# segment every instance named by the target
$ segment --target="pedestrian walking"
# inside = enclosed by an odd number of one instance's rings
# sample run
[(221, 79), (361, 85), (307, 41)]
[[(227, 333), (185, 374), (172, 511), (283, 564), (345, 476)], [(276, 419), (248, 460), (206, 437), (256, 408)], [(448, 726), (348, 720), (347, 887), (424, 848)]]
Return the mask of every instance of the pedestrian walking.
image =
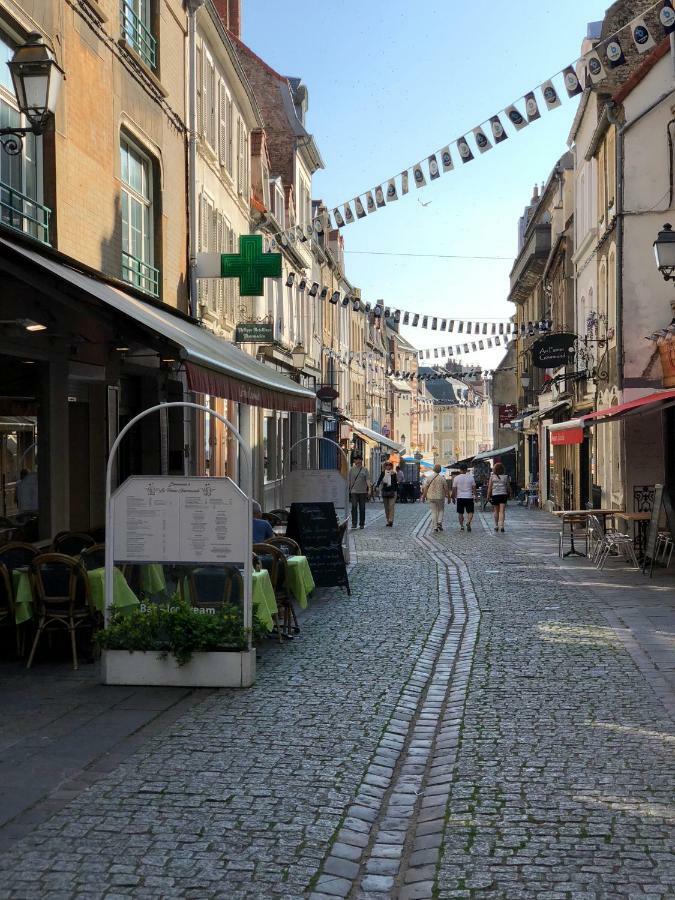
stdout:
[(495, 526), (495, 532), (501, 531), (503, 533), (505, 530), (504, 526), (507, 503), (510, 490), (509, 480), (509, 476), (505, 474), (503, 463), (496, 463), (489, 479), (487, 491), (487, 499), (493, 504), (493, 510)]
[(396, 501), (398, 490), (398, 479), (392, 462), (386, 462), (377, 482), (376, 487), (381, 487), (381, 493), (383, 501), (386, 519), (386, 527), (393, 527)]
[(471, 533), (472, 527), (472, 520), (474, 515), (476, 492), (476, 484), (473, 475), (468, 473), (468, 468), (465, 463), (460, 466), (460, 474), (453, 479), (452, 490), (452, 503), (456, 502), (459, 521), (461, 531), (464, 531), (464, 517), (466, 513), (467, 519), (466, 530)]
[(434, 466), (434, 474), (430, 476), (425, 485), (422, 494), (422, 499), (430, 504), (432, 524), (435, 532), (442, 531), (445, 505), (448, 500), (448, 485), (447, 481), (442, 474), (442, 469), (440, 463)]
[(404, 498), (405, 486), (404, 488), (405, 480), (405, 475), (400, 466), (396, 466), (397, 492), (397, 498), (398, 502), (403, 502)]
[(349, 472), (348, 481), (351, 506), (352, 529), (357, 529), (357, 516), (358, 518), (358, 525), (362, 530), (365, 526), (365, 517), (366, 501), (370, 487), (370, 481), (368, 473), (363, 464), (363, 459), (360, 454), (356, 454), (353, 458), (353, 464)]

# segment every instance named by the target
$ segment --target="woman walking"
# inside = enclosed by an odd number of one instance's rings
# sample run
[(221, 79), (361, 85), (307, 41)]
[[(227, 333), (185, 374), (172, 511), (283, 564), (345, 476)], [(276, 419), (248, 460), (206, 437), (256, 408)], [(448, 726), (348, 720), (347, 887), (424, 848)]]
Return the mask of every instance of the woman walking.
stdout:
[(495, 532), (505, 532), (504, 526), (507, 502), (509, 491), (509, 477), (505, 473), (504, 467), (502, 463), (496, 463), (489, 480), (487, 492), (487, 500), (491, 502), (493, 506), (493, 510), (495, 526)]
[(393, 527), (396, 501), (398, 490), (398, 479), (392, 462), (386, 462), (377, 482), (376, 487), (381, 487), (381, 491), (384, 507), (387, 527)]
[(448, 485), (446, 480), (441, 473), (441, 466), (437, 463), (434, 467), (434, 474), (430, 476), (423, 490), (422, 497), (423, 501), (428, 501), (431, 509), (432, 524), (435, 532), (443, 531), (444, 508), (448, 498)]

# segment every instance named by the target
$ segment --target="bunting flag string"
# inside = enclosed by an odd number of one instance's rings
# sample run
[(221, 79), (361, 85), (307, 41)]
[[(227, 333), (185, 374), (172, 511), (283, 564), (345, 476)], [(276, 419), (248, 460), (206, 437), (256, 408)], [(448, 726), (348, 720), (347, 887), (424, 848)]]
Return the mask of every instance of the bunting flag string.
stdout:
[[(469, 141), (470, 135), (480, 156), (510, 137), (503, 124), (508, 122), (517, 133), (542, 117), (542, 110), (551, 111), (561, 106), (560, 92), (555, 83), (560, 76), (567, 96), (571, 98), (583, 93), (584, 86), (599, 84), (607, 78), (608, 72), (627, 64), (624, 49), (630, 41), (641, 55), (653, 49), (657, 41), (647, 21), (659, 7), (658, 15), (653, 17), (655, 25), (667, 35), (675, 32), (675, 13), (672, 0), (658, 0), (618, 30), (599, 41), (594, 48), (541, 83), (489, 118), (404, 170), (399, 174), (386, 179), (379, 185), (335, 206), (329, 211), (319, 213), (310, 225), (296, 226), (281, 233), (280, 242), (283, 246), (310, 238), (315, 234), (345, 226), (374, 213), (408, 193), (410, 172), (414, 186), (419, 189), (454, 169), (452, 150), (454, 146), (462, 163), (467, 165), (476, 158)], [(400, 193), (396, 180), (400, 178)]]

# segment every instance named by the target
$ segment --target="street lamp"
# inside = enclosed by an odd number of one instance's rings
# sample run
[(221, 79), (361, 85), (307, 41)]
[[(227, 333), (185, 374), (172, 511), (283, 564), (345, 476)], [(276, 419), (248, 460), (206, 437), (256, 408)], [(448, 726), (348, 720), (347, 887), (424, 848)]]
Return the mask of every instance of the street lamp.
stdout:
[(665, 223), (653, 244), (655, 253), (657, 267), (663, 276), (664, 280), (675, 280), (675, 232), (673, 232), (671, 224)]
[(54, 115), (64, 74), (56, 62), (52, 51), (44, 43), (42, 36), (36, 32), (31, 32), (25, 43), (17, 48), (12, 58), (8, 63), (20, 112), (25, 115), (31, 127), (13, 127), (0, 129), (0, 144), (9, 155), (20, 155), (22, 148), (23, 136), (29, 133), (39, 135), (44, 132), (50, 119)]
[(297, 370), (301, 370), (304, 368), (307, 354), (304, 347), (300, 341), (293, 349), (291, 354), (293, 367)]

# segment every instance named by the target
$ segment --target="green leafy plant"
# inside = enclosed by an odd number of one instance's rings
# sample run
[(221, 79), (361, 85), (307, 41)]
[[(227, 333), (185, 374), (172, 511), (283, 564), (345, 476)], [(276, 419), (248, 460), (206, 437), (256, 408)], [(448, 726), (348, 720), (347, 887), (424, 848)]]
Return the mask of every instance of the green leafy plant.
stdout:
[[(227, 605), (210, 614), (192, 607), (183, 601), (175, 600), (169, 605), (144, 604), (141, 608), (124, 614), (116, 613), (106, 627), (97, 633), (96, 640), (103, 649), (135, 651), (157, 651), (163, 659), (172, 654), (180, 665), (187, 663), (195, 651), (241, 651), (247, 649), (247, 631), (244, 627), (242, 609), (235, 605)], [(254, 644), (259, 643), (266, 633), (254, 610), (252, 636)]]

